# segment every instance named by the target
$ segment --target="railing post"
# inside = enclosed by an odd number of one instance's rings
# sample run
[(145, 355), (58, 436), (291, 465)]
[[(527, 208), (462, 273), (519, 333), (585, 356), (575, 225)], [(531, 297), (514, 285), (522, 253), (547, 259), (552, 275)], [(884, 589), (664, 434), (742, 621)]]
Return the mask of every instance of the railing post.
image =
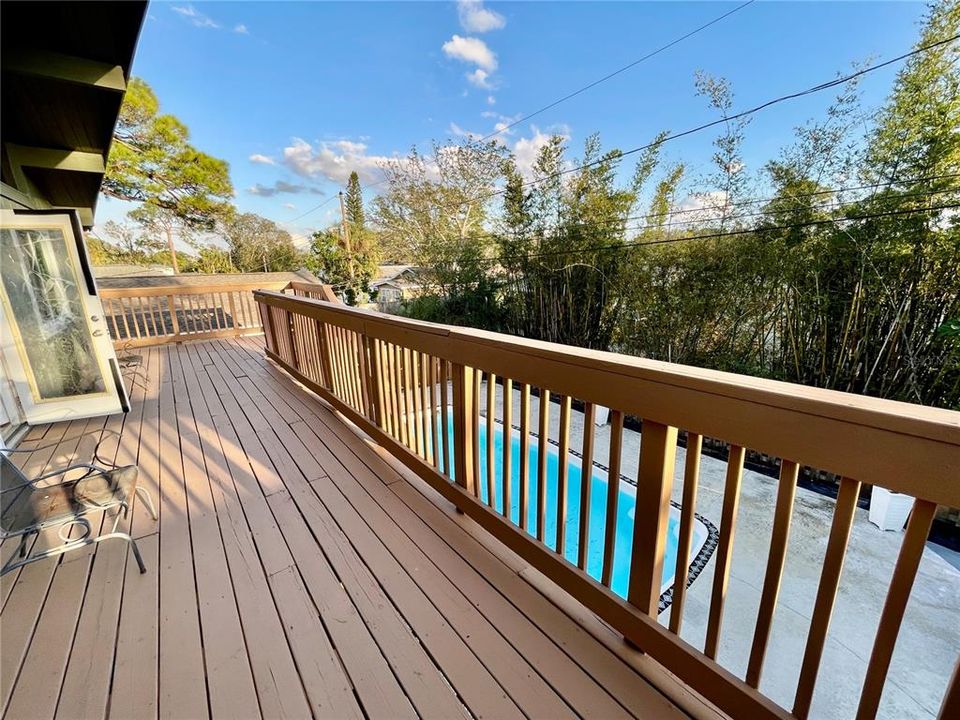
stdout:
[(473, 407), (474, 400), (472, 391), (475, 369), (454, 362), (453, 366), (454, 460), (454, 471), (456, 483), (470, 494), (475, 495), (474, 453), (477, 451), (472, 442), (474, 432), (473, 425), (474, 412)]
[(326, 324), (319, 320), (315, 320), (320, 348), (322, 369), (323, 373), (323, 384), (329, 391), (334, 391), (333, 369), (329, 346), (329, 340), (326, 331)]
[(286, 329), (287, 338), (289, 343), (291, 359), (291, 363), (294, 368), (298, 370), (300, 368), (297, 356), (293, 330), (293, 313), (287, 310), (283, 310), (284, 316), (284, 325)]
[(377, 426), (382, 428), (382, 410), (383, 398), (380, 386), (378, 372), (377, 372), (379, 357), (376, 346), (366, 334), (360, 334), (362, 355), (362, 369), (365, 386), (367, 390), (366, 395), (367, 406), (364, 410)]
[(653, 618), (657, 617), (662, 578), (671, 495), (675, 466), (677, 439), (677, 428), (644, 419), (642, 425), (641, 442), (631, 563), (628, 593), (628, 601), (642, 612)]
[(180, 332), (179, 323), (177, 315), (175, 299), (175, 295), (171, 294), (167, 296), (167, 297), (172, 323), (172, 332), (175, 337), (179, 336)]

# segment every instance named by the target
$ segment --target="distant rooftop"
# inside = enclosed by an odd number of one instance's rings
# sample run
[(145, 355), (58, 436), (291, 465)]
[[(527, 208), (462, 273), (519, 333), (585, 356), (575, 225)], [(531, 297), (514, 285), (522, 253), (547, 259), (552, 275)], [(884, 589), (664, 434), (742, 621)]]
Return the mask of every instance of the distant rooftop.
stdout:
[(262, 281), (266, 283), (288, 282), (292, 281), (316, 283), (321, 282), (312, 273), (304, 269), (292, 272), (244, 273), (220, 273), (216, 274), (186, 273), (175, 275), (166, 274), (111, 276), (100, 276), (99, 268), (95, 268), (98, 285), (103, 288), (126, 288), (180, 286), (204, 286), (227, 285)]

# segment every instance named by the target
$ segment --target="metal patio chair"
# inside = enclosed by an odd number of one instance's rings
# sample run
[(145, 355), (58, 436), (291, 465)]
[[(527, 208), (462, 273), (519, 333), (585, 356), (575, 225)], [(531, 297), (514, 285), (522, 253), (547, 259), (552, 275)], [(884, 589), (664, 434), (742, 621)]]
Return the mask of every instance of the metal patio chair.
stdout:
[[(137, 486), (137, 467), (132, 465), (110, 469), (93, 464), (79, 463), (30, 479), (4, 454), (0, 454), (0, 539), (20, 537), (18, 550), (0, 570), (0, 576), (26, 564), (65, 553), (81, 547), (111, 539), (121, 539), (129, 543), (141, 573), (145, 573), (146, 569), (135, 540), (127, 533), (116, 531), (121, 518), (127, 517), (135, 495), (143, 501), (154, 520), (158, 517), (147, 489)], [(28, 539), (48, 528), (57, 528), (61, 544), (27, 555)], [(110, 531), (93, 537), (89, 515), (111, 511), (117, 512)], [(81, 476), (68, 479), (63, 477), (75, 470), (86, 470)], [(75, 529), (80, 531), (79, 537), (70, 537)]]

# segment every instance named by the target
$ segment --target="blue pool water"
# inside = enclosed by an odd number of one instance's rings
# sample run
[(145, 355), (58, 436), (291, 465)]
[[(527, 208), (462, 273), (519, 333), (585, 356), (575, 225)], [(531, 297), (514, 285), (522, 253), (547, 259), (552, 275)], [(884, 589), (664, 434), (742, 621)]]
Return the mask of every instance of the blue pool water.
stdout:
[[(636, 491), (634, 485), (619, 480), (619, 492), (616, 523), (616, 536), (611, 589), (626, 598), (631, 558)], [(607, 471), (594, 465), (590, 477), (590, 520), (588, 534), (587, 572), (597, 580), (601, 576), (604, 535), (606, 525)], [(579, 548), (580, 489), (583, 478), (580, 459), (571, 453), (568, 461), (566, 534), (564, 557), (573, 564), (577, 563)], [(545, 543), (552, 548), (556, 549), (558, 476), (559, 453), (556, 447), (548, 443), (547, 450)], [(530, 435), (529, 459), (528, 532), (536, 537), (539, 488), (538, 475), (540, 447), (537, 437)], [(679, 511), (671, 506), (667, 535), (661, 592), (672, 586), (678, 545)], [(510, 519), (519, 526), (520, 448), (520, 434), (513, 429), (510, 434), (511, 452), (511, 498)], [(495, 509), (503, 513), (503, 455), (504, 431), (502, 425), (495, 423), (493, 435), (494, 451)], [(487, 472), (487, 450), (488, 434), (485, 421), (482, 417), (479, 432), (480, 477), (478, 483), (482, 500), (488, 503)], [(707, 528), (698, 520), (694, 525), (691, 559), (696, 556), (708, 536)], [(452, 420), (448, 427), (448, 437), (452, 445), (453, 431)]]

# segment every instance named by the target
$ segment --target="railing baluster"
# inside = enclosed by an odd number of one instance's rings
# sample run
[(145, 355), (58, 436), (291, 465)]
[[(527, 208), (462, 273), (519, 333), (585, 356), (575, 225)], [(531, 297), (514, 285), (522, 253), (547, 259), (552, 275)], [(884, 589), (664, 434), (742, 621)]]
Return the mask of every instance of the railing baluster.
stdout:
[(877, 714), (890, 663), (905, 611), (937, 508), (936, 503), (915, 499), (880, 619), (866, 674), (856, 718), (860, 720), (872, 720)]
[(562, 556), (564, 555), (566, 532), (566, 521), (568, 510), (568, 501), (567, 494), (568, 478), (569, 436), (570, 430), (571, 398), (568, 394), (560, 397), (559, 442), (559, 451), (557, 485), (557, 501), (555, 550)]
[(480, 487), (481, 481), (480, 460), (481, 458), (479, 436), (480, 422), (481, 393), (482, 371), (475, 368), (472, 378), (472, 392), (473, 396), (472, 411), (471, 435), (469, 436), (473, 445), (473, 451), (472, 455), (473, 465), (473, 474), (474, 482), (473, 487), (474, 493), (477, 498), (481, 497)]
[(842, 478), (840, 484), (819, 585), (815, 602), (794, 703), (793, 714), (800, 720), (804, 720), (808, 715), (827, 633), (842, 571), (845, 553), (855, 514), (861, 482), (847, 478)]
[[(176, 337), (180, 335), (180, 325), (178, 315), (176, 297), (171, 294), (167, 296), (168, 306), (171, 319), (172, 336)], [(261, 317), (268, 311), (268, 306), (260, 305)]]
[(704, 654), (715, 660), (718, 649), (724, 604), (728, 585), (739, 500), (745, 452), (743, 447), (731, 445), (729, 451), (718, 544), (716, 551), (716, 560), (706, 636)]
[(432, 448), (432, 462), (435, 468), (440, 470), (442, 459), (441, 441), (439, 431), (438, 406), (439, 402), (437, 396), (439, 389), (439, 369), (438, 364), (440, 361), (436, 358), (431, 356), (429, 365), (430, 411), (430, 421)]
[(459, 486), (472, 495), (476, 495), (476, 477), (474, 473), (474, 461), (475, 447), (473, 442), (474, 428), (474, 404), (473, 387), (474, 369), (454, 362), (453, 367), (453, 404), (455, 481)]
[(403, 358), (404, 388), (404, 399), (406, 406), (406, 413), (405, 417), (407, 426), (408, 447), (416, 452), (417, 443), (416, 430), (417, 424), (414, 403), (414, 399), (416, 392), (413, 383), (414, 374), (412, 371), (412, 355), (409, 348), (403, 347)]
[(132, 336), (130, 330), (127, 315), (126, 303), (124, 298), (118, 298), (122, 312), (121, 318), (122, 318), (124, 329), (124, 336), (127, 340), (131, 340)]
[(755, 688), (759, 686), (763, 663), (779, 592), (786, 555), (791, 519), (799, 471), (799, 464), (785, 459), (781, 461), (780, 475), (769, 552), (755, 631), (745, 679), (748, 684)]
[(688, 431), (687, 439), (682, 502), (673, 590), (669, 626), (672, 632), (679, 634), (681, 625), (689, 573), (690, 554), (692, 543), (702, 446), (702, 436)]
[(549, 430), (550, 400), (550, 391), (541, 387), (538, 401), (539, 428), (537, 481), (537, 539), (541, 542), (545, 542), (547, 479), (547, 462), (549, 446), (548, 438)]
[(654, 619), (658, 616), (663, 573), (663, 568), (677, 445), (677, 428), (644, 419), (642, 426), (630, 573), (627, 600), (641, 611)]
[(450, 440), (449, 391), (448, 387), (450, 376), (450, 364), (446, 359), (440, 359), (440, 382), (442, 426), (440, 435), (442, 440), (443, 450), (443, 472), (449, 476), (452, 476), (452, 471), (450, 457)]
[(529, 477), (530, 473), (529, 460), (530, 440), (529, 436), (530, 422), (530, 384), (522, 383), (521, 387), (520, 410), (520, 448), (519, 469), (520, 473), (519, 484), (519, 501), (520, 527), (524, 530), (528, 530), (529, 522)]
[(604, 535), (604, 546), (601, 576), (601, 583), (609, 587), (611, 584), (615, 547), (621, 460), (622, 437), (624, 422), (623, 412), (616, 410), (611, 411), (611, 427), (608, 469), (606, 513)]
[(579, 516), (578, 567), (586, 572), (589, 547), (589, 535), (591, 494), (593, 474), (593, 461), (595, 430), (595, 405), (590, 402), (585, 402), (583, 417), (583, 440), (581, 449), (580, 498)]
[(414, 439), (413, 448), (418, 456), (425, 457), (426, 437), (421, 431), (421, 390), (419, 380), (420, 376), (419, 357), (419, 353), (415, 351), (410, 353), (410, 376), (412, 380), (411, 390), (412, 398)]
[(406, 447), (410, 448), (410, 438), (408, 433), (409, 427), (408, 419), (409, 411), (407, 404), (407, 384), (405, 380), (404, 365), (404, 349), (398, 345), (394, 345), (397, 399), (399, 412), (398, 419), (401, 441)]
[[(495, 419), (496, 377), (495, 373), (488, 373), (486, 385), (486, 420), (485, 424), (487, 479), (487, 487), (488, 505), (496, 511), (496, 480), (494, 452)], [(505, 443), (509, 438), (505, 436)]]
[(512, 416), (513, 380), (503, 376), (502, 381), (503, 434), (502, 463), (501, 473), (502, 477), (502, 514), (508, 521), (512, 520), (512, 465), (511, 461), (512, 449)]
[(428, 416), (429, 412), (428, 388), (433, 388), (429, 384), (429, 373), (428, 368), (432, 363), (432, 358), (428, 355), (421, 353), (419, 355), (419, 380), (421, 415), (421, 429), (424, 447), (423, 457), (426, 462), (431, 463), (434, 455), (431, 433), (431, 427)]

